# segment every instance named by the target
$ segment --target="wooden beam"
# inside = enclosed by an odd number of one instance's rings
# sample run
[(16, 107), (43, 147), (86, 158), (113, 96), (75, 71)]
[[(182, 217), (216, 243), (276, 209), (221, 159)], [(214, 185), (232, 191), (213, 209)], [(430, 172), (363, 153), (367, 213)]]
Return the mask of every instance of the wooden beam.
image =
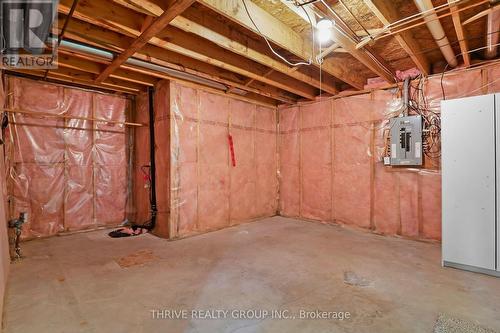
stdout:
[[(395, 35), (396, 40), (410, 57), (418, 69), (425, 75), (430, 74), (431, 65), (425, 55), (421, 51), (421, 49), (418, 43), (415, 39), (410, 31), (404, 31)], [(384, 25), (384, 27), (400, 19), (400, 15), (391, 0), (364, 0), (364, 2)]]
[[(271, 98), (283, 103), (290, 104), (294, 104), (297, 100), (295, 96), (283, 90), (270, 86), (266, 85), (264, 89), (245, 86), (246, 78), (238, 76), (233, 73), (216, 67), (208, 63), (198, 61), (152, 45), (147, 45), (134, 55), (135, 58), (175, 70), (220, 83), (229, 87), (232, 86), (256, 94)], [(103, 49), (116, 52), (120, 52), (130, 45), (132, 38), (124, 36), (118, 33), (75, 19), (68, 26), (67, 34), (68, 38)], [(66, 49), (63, 44), (60, 48), (60, 52), (84, 59), (105, 64), (109, 64), (109, 60), (91, 55), (79, 53)], [(172, 77), (162, 73), (125, 64), (121, 67), (137, 73), (141, 73), (164, 79), (171, 79)]]
[[(279, 72), (317, 88), (322, 85), (325, 91), (334, 94), (339, 93), (333, 81), (320, 82), (318, 77), (310, 76), (296, 70), (298, 67), (292, 67), (273, 56), (268, 55), (251, 46), (257, 43), (241, 34), (237, 34), (230, 28), (220, 23), (213, 17), (207, 15), (202, 18), (203, 25), (191, 18), (192, 19), (181, 16), (177, 17), (172, 23), (172, 25), (184, 31), (197, 35), (210, 41), (227, 50), (245, 57)], [(228, 37), (232, 34), (234, 36)]]
[[(63, 82), (73, 83), (92, 88), (96, 88), (125, 93), (130, 94), (137, 94), (141, 92), (143, 88), (137, 89), (137, 87), (131, 87), (126, 83), (113, 79), (109, 79), (102, 83), (95, 83), (95, 76), (84, 75), (88, 73), (79, 74), (76, 71), (70, 71), (66, 69), (60, 68), (56, 70), (50, 70), (47, 74), (45, 70), (10, 69), (9, 71), (36, 76), (38, 77), (45, 78), (44, 77), (57, 80)], [(74, 76), (73, 74), (78, 74)]]
[[(316, 90), (309, 85), (300, 81), (288, 78), (277, 82), (261, 76), (268, 68), (244, 57), (229, 53), (223, 49), (201, 38), (172, 27), (163, 30), (163, 38), (153, 37), (149, 43), (165, 50), (171, 51), (196, 60), (219, 67), (238, 74), (253, 78), (262, 82), (311, 100), (315, 98)], [(106, 0), (95, 0), (91, 2), (87, 0), (81, 0), (80, 4), (74, 15), (77, 19), (115, 31), (125, 35), (136, 37), (140, 35), (140, 28), (145, 18), (139, 14)], [(63, 13), (67, 13), (70, 0), (60, 0), (59, 10)]]
[[(296, 103), (296, 97), (286, 91), (276, 88), (272, 86), (268, 86), (264, 89), (255, 89), (244, 85), (246, 81), (245, 77), (238, 76), (233, 73), (216, 67), (208, 63), (198, 61), (152, 45), (147, 45), (134, 55), (135, 58), (158, 65), (220, 83), (227, 86), (233, 86), (240, 89), (267, 97), (272, 98), (284, 103), (291, 104)], [(131, 38), (119, 34), (78, 20), (73, 20), (68, 28), (68, 38), (104, 49), (111, 51), (120, 52), (130, 45)], [(143, 68), (139, 68), (128, 65), (122, 65), (122, 67), (140, 73), (151, 75), (158, 78), (171, 79), (164, 74), (156, 72)], [(106, 64), (110, 63), (108, 59), (99, 59), (98, 57), (80, 54), (72, 54), (85, 59)], [(64, 45), (60, 47), (61, 52), (74, 52), (65, 49)]]
[[(59, 76), (75, 79), (84, 82), (91, 83), (95, 81), (97, 75), (79, 70), (61, 67), (55, 70), (50, 70), (49, 73)], [(104, 81), (99, 83), (104, 86), (117, 87), (123, 87), (131, 89), (138, 91), (146, 91), (146, 86), (139, 84), (119, 79), (113, 78), (109, 78)]]
[[(77, 56), (70, 52), (66, 52), (64, 49), (60, 49), (57, 61), (59, 66), (66, 68), (80, 70), (89, 73), (100, 74), (105, 67), (102, 61), (97, 62)], [(159, 80), (152, 76), (127, 70), (119, 69), (111, 73), (110, 77), (147, 86), (154, 86)], [(109, 61), (104, 63), (109, 65)]]
[(138, 38), (133, 41), (129, 48), (128, 48), (118, 55), (108, 67), (97, 77), (96, 82), (102, 82), (115, 70), (129, 58), (145, 45), (162, 30), (177, 16), (190, 6), (196, 0), (176, 0), (166, 11), (153, 22), (140, 34)]
[[(246, 3), (252, 17), (262, 33), (271, 41), (300, 58), (305, 60), (314, 58), (311, 42), (303, 38), (290, 27), (276, 18), (272, 15), (249, 0)], [(240, 0), (197, 0), (199, 2), (236, 23), (256, 33), (259, 33), (249, 18)], [(348, 65), (337, 60), (327, 59), (322, 65), (322, 70), (327, 73), (334, 76), (352, 86), (359, 89), (362, 89), (367, 79), (349, 69)], [(320, 66), (314, 62), (315, 67)]]
[[(461, 22), (460, 13), (458, 10), (458, 5), (454, 4), (450, 4), (450, 11), (452, 15), (452, 18), (456, 33), (458, 39), (462, 57), (464, 61), (465, 67), (470, 67), (471, 61), (469, 51), (468, 44), (463, 27)], [(448, 3), (453, 2), (453, 0), (448, 0)]]
[(143, 7), (145, 6), (138, 6), (135, 4), (135, 0), (113, 0), (117, 3), (118, 3), (123, 6), (133, 10), (138, 11), (142, 13), (153, 17), (154, 15), (146, 8)]
[(335, 43), (333, 43), (333, 44), (326, 48), (327, 49), (322, 50), (322, 52), (318, 55), (318, 59), (321, 60), (328, 55), (341, 47), (339, 44)]
[[(181, 16), (176, 17), (171, 23), (171, 25), (186, 32), (191, 33), (206, 39), (225, 49), (245, 57), (310, 85), (333, 94), (339, 93), (334, 82), (328, 82), (328, 78), (323, 78), (323, 82), (319, 82), (319, 77), (310, 76), (295, 70), (295, 67), (291, 67), (273, 57), (258, 51), (252, 44), (257, 43), (241, 34), (235, 34), (231, 28), (221, 23), (212, 15), (205, 15), (198, 10), (195, 15), (190, 15), (189, 10), (184, 12)], [(152, 15), (158, 16), (162, 15), (163, 11), (159, 0), (154, 1), (146, 0), (127, 0), (141, 10), (149, 12)], [(194, 17), (201, 16), (198, 21)]]
[(163, 40), (168, 40), (169, 44), (168, 49), (172, 50), (205, 62), (214, 64), (218, 66), (254, 79), (281, 89), (289, 91), (295, 94), (311, 100), (315, 99), (316, 95), (316, 89), (301, 81), (290, 78), (283, 75), (272, 79), (262, 75), (270, 69), (245, 57), (230, 53), (218, 46), (208, 42), (204, 39), (188, 33), (173, 27), (170, 27), (164, 30), (161, 36)]
[(462, 25), (467, 25), (479, 19), (480, 18), (493, 13), (499, 10), (500, 10), (500, 5), (496, 5), (480, 12), (475, 15), (474, 15), (463, 22)]
[(228, 96), (228, 95), (233, 98), (245, 101), (264, 106), (273, 107), (277, 106), (276, 100), (268, 98), (260, 95), (256, 95), (252, 93), (248, 93), (247, 95), (243, 95), (229, 93), (218, 90), (213, 88), (200, 86), (200, 85), (192, 82), (180, 80), (181, 79), (175, 79), (175, 81), (181, 82), (183, 85), (193, 87), (193, 88), (205, 90), (219, 95)]

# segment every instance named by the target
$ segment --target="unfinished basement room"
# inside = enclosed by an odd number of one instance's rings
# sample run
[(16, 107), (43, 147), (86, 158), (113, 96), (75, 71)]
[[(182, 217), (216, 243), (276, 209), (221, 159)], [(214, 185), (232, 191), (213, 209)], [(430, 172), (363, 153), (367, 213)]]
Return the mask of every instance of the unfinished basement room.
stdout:
[(269, 333), (500, 333), (500, 0), (0, 0), (0, 191), (0, 312), (2, 333)]

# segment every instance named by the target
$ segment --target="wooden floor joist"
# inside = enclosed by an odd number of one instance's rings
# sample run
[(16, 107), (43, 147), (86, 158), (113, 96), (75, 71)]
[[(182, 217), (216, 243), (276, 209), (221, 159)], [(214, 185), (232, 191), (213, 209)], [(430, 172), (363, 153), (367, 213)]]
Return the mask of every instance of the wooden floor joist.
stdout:
[[(86, 60), (78, 57), (74, 57), (66, 53), (63, 48), (60, 52), (57, 63), (60, 67), (78, 70), (99, 75), (103, 70), (106, 66), (101, 63), (95, 62), (90, 60)], [(159, 80), (152, 76), (139, 73), (128, 70), (121, 69), (117, 69), (110, 74), (110, 77), (147, 86), (154, 86)]]
[[(425, 55), (421, 51), (421, 49), (414, 37), (408, 30), (395, 35), (396, 40), (410, 57), (419, 70), (426, 75), (430, 74), (430, 64)], [(364, 2), (377, 17), (384, 26), (386, 26), (401, 19), (397, 10), (391, 0), (364, 0)]]
[[(328, 78), (322, 82), (319, 81), (319, 77), (309, 76), (298, 71), (283, 62), (256, 50), (249, 46), (253, 41), (242, 35), (237, 36), (233, 33), (231, 37), (227, 36), (232, 32), (230, 28), (219, 22), (213, 16), (200, 14), (198, 15), (203, 15), (200, 20), (203, 24), (194, 20), (193, 15), (185, 17), (189, 10), (172, 20), (171, 25), (186, 32), (194, 34), (218, 45), (230, 51), (243, 56), (275, 70), (318, 88), (322, 87), (323, 90), (332, 94), (339, 93), (334, 82), (328, 82)], [(131, 3), (134, 3), (136, 10), (144, 12), (145, 11), (151, 15), (158, 16), (162, 15), (163, 9), (161, 6), (161, 1), (141, 0), (127, 0)], [(113, 0), (119, 4), (122, 0)], [(227, 30), (225, 34), (221, 31)]]
[[(135, 58), (158, 65), (220, 83), (227, 86), (232, 86), (256, 94), (275, 99), (280, 102), (288, 104), (293, 104), (296, 100), (292, 95), (280, 89), (270, 86), (266, 86), (265, 89), (258, 89), (249, 86), (245, 86), (245, 79), (235, 75), (231, 72), (223, 70), (212, 65), (148, 44), (142, 49), (134, 55)], [(74, 40), (119, 53), (126, 48), (132, 38), (83, 22), (77, 19), (73, 19), (69, 25), (67, 35)], [(170, 76), (154, 71), (125, 64), (121, 66), (132, 71), (149, 75), (159, 78), (168, 78)], [(59, 48), (62, 52), (86, 59), (105, 64), (109, 64), (109, 60), (96, 57), (67, 50), (64, 45)]]
[(69, 71), (60, 69), (58, 70), (51, 70), (47, 72), (46, 70), (18, 69), (11, 69), (8, 71), (43, 79), (52, 79), (58, 82), (70, 83), (92, 88), (102, 89), (111, 92), (111, 91), (135, 95), (139, 94), (142, 90), (142, 86), (139, 90), (129, 86), (128, 83), (124, 83), (115, 79), (109, 79), (102, 83), (95, 83), (95, 76), (84, 78), (78, 75), (72, 76), (74, 74)]
[[(313, 59), (312, 45), (310, 40), (305, 40), (291, 28), (252, 2), (246, 1), (247, 7), (259, 29), (269, 40), (275, 43), (284, 49), (304, 60)], [(241, 0), (199, 0), (199, 2), (236, 23), (254, 32), (259, 33), (249, 18), (244, 8), (241, 4)], [(349, 66), (341, 62), (330, 59), (326, 59), (321, 67), (323, 71), (337, 78), (358, 89), (362, 89), (366, 83), (367, 78), (349, 69)], [(320, 67), (315, 61), (313, 66)]]
[(139, 50), (170, 23), (174, 18), (180, 14), (191, 5), (196, 0), (176, 0), (167, 8), (165, 12), (151, 23), (128, 48), (118, 55), (108, 67), (97, 77), (96, 82), (102, 82), (115, 70), (129, 58)]
[[(452, 14), (452, 18), (456, 34), (458, 39), (462, 57), (466, 67), (470, 67), (471, 63), (467, 39), (465, 33), (461, 20), (460, 12), (458, 12), (458, 5), (450, 5), (450, 10)], [(448, 0), (448, 3), (452, 2), (452, 0)]]
[[(338, 95), (341, 90), (362, 89), (369, 78), (377, 76), (390, 83), (397, 81), (396, 73), (391, 65), (404, 63), (402, 70), (413, 68), (410, 59), (423, 75), (431, 72), (430, 60), (433, 56), (422, 51), (420, 43), (410, 31), (425, 22), (407, 26), (401, 21), (402, 11), (394, 7), (390, 0), (363, 0), (359, 3), (373, 13), (367, 20), (370, 24), (364, 25), (363, 18), (349, 8), (349, 1), (334, 3), (322, 1), (308, 3), (306, 8), (320, 19), (328, 19), (335, 23), (331, 31), (333, 45), (324, 50), (315, 46), (311, 39), (309, 23), (290, 24), (291, 20), (296, 19), (297, 11), (282, 13), (277, 9), (290, 8), (280, 1), (275, 4), (268, 4), (250, 0), (77, 0), (59, 0), (58, 18), (65, 23), (58, 36), (65, 39), (60, 48), (59, 69), (47, 70), (45, 75), (87, 82), (92, 81), (95, 86), (106, 86), (137, 93), (155, 85), (161, 79), (191, 81), (223, 91), (227, 94), (253, 96), (267, 104), (271, 99), (277, 103), (295, 104), (299, 101), (317, 100), (318, 96)], [(471, 65), (471, 58), (468, 52), (467, 38), (459, 12), (487, 3), (489, 0), (478, 0), (472, 5), (460, 7), (451, 0), (438, 8), (446, 13), (439, 17), (451, 16), (465, 64)], [(379, 56), (365, 40), (376, 43), (389, 36), (393, 36), (402, 48), (391, 42), (386, 42), (395, 52), (390, 62)], [(92, 51), (70, 42), (80, 43), (106, 51), (99, 56), (99, 51)], [(415, 14), (404, 21), (409, 24), (419, 17)], [(380, 34), (372, 39), (368, 38), (373, 33)], [(345, 54), (327, 55), (339, 51)], [(394, 30), (395, 22), (401, 27)], [(320, 66), (317, 55), (323, 60)], [(385, 28), (380, 28), (379, 20)], [(283, 15), (290, 15), (284, 20)]]
[[(154, 37), (150, 40), (150, 44), (202, 62), (208, 63), (232, 72), (249, 77), (308, 99), (315, 99), (315, 89), (300, 80), (289, 79), (282, 81), (275, 81), (262, 77), (262, 73), (266, 71), (265, 67), (241, 56), (230, 54), (214, 44), (208, 43), (202, 38), (187, 33), (172, 27), (166, 30), (171, 32), (170, 40)], [(74, 13), (74, 17), (96, 26), (102, 27), (132, 37), (140, 36), (141, 23), (144, 17), (110, 1), (104, 0), (91, 1), (85, 0), (80, 0), (80, 5)], [(62, 13), (67, 13), (70, 0), (61, 0), (59, 8)]]

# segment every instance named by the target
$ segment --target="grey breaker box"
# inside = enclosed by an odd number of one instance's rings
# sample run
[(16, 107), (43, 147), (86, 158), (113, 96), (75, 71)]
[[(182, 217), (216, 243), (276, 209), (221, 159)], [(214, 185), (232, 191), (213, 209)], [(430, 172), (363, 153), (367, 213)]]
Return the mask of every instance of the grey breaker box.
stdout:
[(391, 143), (390, 150), (391, 154), (390, 161), (390, 165), (400, 166), (418, 166), (422, 165), (422, 118), (419, 114), (415, 116), (411, 116), (399, 117), (390, 119), (390, 133)]

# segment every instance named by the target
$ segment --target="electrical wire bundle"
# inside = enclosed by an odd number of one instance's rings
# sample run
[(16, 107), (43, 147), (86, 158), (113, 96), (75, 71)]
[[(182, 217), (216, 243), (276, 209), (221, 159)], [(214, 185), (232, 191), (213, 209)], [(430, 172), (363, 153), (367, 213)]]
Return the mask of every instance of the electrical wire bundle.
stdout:
[(441, 118), (440, 113), (433, 110), (428, 101), (423, 88), (424, 84), (424, 79), (422, 75), (419, 75), (414, 82), (408, 86), (409, 91), (408, 94), (409, 98), (407, 104), (407, 111), (408, 115), (420, 115), (422, 118), (422, 149), (425, 156), (432, 160), (437, 165), (441, 156)]

